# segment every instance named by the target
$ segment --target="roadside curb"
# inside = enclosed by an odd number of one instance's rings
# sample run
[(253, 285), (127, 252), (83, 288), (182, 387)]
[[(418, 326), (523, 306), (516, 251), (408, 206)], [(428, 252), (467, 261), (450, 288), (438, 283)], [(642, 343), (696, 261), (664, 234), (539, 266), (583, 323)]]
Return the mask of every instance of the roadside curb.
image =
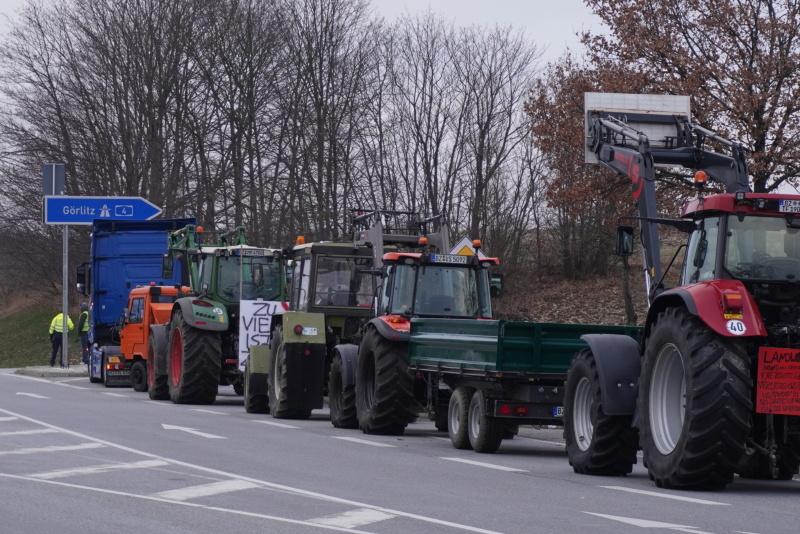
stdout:
[(88, 376), (88, 372), (85, 365), (81, 364), (77, 364), (67, 368), (44, 366), (31, 366), (17, 369), (14, 374), (17, 374), (49, 378), (66, 377), (77, 377)]

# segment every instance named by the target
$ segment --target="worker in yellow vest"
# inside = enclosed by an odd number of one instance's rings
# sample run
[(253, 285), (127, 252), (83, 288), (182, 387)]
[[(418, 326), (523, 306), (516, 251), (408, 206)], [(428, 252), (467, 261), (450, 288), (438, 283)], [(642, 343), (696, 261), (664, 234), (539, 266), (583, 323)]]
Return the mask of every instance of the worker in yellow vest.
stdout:
[(66, 322), (67, 331), (71, 331), (73, 329), (74, 325), (69, 316), (62, 313), (60, 313), (52, 319), (49, 330), (52, 351), (50, 361), (50, 365), (52, 368), (55, 364), (56, 356), (61, 348), (63, 357), (63, 335)]
[(89, 323), (89, 305), (85, 302), (81, 302), (81, 311), (77, 326), (82, 352), (81, 364), (89, 364), (89, 343), (88, 339)]

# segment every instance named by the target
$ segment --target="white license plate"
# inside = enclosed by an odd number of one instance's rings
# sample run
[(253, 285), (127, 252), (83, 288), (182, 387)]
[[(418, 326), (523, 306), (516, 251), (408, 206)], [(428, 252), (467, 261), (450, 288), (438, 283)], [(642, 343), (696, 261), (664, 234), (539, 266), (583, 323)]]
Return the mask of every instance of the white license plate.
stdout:
[(313, 327), (303, 327), (301, 335), (314, 336), (318, 335), (317, 334), (317, 328)]
[(555, 406), (557, 407), (553, 407), (553, 416), (556, 417), (563, 417), (563, 407), (561, 406)]
[(779, 201), (779, 211), (786, 213), (800, 213), (800, 200), (794, 200), (784, 199)]
[(459, 255), (440, 255), (432, 255), (432, 262), (437, 263), (465, 264), (467, 263), (467, 256)]

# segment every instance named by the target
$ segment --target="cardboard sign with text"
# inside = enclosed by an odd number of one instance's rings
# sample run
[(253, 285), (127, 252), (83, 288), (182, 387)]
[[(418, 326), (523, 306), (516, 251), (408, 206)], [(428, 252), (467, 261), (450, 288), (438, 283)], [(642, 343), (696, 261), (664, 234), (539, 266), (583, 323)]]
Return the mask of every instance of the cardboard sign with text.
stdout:
[(276, 301), (263, 301), (241, 300), (240, 305), (239, 334), (239, 368), (244, 371), (244, 364), (249, 355), (249, 347), (255, 345), (269, 345), (270, 341), (271, 325), (272, 316), (288, 310), (288, 303)]
[(759, 351), (759, 368), (757, 382), (756, 412), (763, 413), (794, 415), (800, 415), (800, 350), (783, 348), (763, 347)]

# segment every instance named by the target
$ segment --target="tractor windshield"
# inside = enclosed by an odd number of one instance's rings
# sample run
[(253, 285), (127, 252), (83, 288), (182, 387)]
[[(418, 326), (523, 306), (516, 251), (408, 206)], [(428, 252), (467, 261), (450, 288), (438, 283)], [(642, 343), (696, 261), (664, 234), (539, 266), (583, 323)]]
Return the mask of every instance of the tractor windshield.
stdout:
[(318, 306), (353, 307), (370, 307), (374, 293), (372, 276), (363, 273), (372, 266), (372, 259), (367, 257), (323, 256), (318, 256), (316, 267), (316, 285), (314, 289), (314, 304)]
[[(263, 299), (268, 301), (281, 299), (281, 276), (280, 261), (271, 257), (258, 257), (218, 256), (217, 283), (218, 293), (222, 299), (232, 302), (243, 300)], [(212, 260), (209, 257), (206, 261)]]
[(491, 318), (491, 309), (488, 293), (488, 278), (485, 270), (477, 271), (473, 268), (432, 265), (412, 265), (400, 264), (393, 267), (389, 280), (391, 295), (389, 306), (389, 314), (410, 314), (424, 316), (473, 318), (478, 317)]
[(741, 220), (735, 216), (729, 216), (728, 221), (727, 244), (724, 259), (724, 267), (734, 278), (770, 281), (787, 281), (800, 280), (800, 229), (788, 226), (785, 218), (779, 217), (745, 216)]

